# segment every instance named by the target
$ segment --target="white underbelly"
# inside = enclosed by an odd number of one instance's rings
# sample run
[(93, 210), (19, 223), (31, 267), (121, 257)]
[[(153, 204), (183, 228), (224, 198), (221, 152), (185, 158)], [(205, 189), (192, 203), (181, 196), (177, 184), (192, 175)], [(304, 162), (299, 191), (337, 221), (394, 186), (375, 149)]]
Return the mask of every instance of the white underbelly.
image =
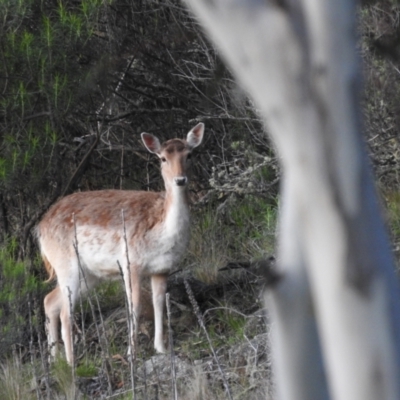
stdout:
[[(120, 275), (119, 263), (124, 270), (127, 264), (127, 256), (125, 240), (118, 233), (102, 230), (91, 233), (82, 229), (82, 232), (77, 231), (78, 237), (78, 250), (82, 266), (88, 273), (101, 279), (117, 279)], [(129, 263), (131, 268), (139, 268), (140, 273), (147, 274), (167, 273), (177, 265), (187, 248), (189, 233), (187, 229), (170, 235), (157, 232), (157, 235), (148, 234), (145, 238), (130, 241), (128, 245), (128, 255)]]

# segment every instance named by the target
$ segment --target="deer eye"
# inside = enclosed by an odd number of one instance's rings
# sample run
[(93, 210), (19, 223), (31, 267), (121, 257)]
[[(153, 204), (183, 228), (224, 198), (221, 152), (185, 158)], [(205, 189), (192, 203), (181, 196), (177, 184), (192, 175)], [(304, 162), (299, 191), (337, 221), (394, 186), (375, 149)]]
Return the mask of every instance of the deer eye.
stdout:
[(161, 157), (161, 162), (163, 163), (167, 161), (165, 157)]
[(187, 157), (187, 158), (189, 161), (192, 157), (191, 153), (189, 153)]

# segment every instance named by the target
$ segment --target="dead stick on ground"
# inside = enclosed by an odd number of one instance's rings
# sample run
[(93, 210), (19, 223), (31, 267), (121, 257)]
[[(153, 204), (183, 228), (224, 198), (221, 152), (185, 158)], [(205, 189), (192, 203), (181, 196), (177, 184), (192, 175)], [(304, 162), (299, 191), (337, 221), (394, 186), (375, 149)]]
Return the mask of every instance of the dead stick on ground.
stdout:
[(226, 378), (214, 349), (212, 343), (211, 339), (207, 331), (203, 318), (190, 286), (186, 279), (184, 279), (184, 284), (190, 301), (194, 310), (196, 316), (200, 325), (204, 332), (209, 343), (209, 345), (221, 375), (226, 392), (228, 399), (232, 400), (232, 398)]

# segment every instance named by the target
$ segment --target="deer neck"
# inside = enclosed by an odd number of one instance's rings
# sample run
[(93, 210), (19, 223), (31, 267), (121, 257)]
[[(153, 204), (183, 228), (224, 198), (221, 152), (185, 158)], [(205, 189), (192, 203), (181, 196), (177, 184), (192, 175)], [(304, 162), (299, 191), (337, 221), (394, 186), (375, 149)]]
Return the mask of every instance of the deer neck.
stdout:
[(165, 222), (164, 220), (166, 234), (174, 236), (177, 235), (185, 234), (189, 226), (189, 211), (188, 196), (186, 187), (180, 187), (174, 185), (166, 188), (165, 207)]

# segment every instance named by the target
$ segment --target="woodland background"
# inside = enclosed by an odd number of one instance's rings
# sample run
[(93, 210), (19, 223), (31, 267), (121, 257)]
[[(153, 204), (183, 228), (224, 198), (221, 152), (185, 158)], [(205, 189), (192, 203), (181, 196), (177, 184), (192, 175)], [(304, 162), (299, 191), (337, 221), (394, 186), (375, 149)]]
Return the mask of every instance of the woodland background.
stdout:
[[(37, 248), (33, 229), (47, 209), (60, 197), (76, 191), (112, 188), (140, 190), (163, 190), (158, 161), (145, 150), (140, 139), (140, 132), (150, 132), (162, 140), (184, 136), (198, 121), (206, 124), (205, 140), (194, 156), (190, 190), (193, 218), (192, 241), (187, 255), (169, 282), (172, 305), (172, 321), (178, 377), (172, 378), (169, 358), (151, 357), (152, 326), (142, 323), (140, 362), (136, 365), (138, 398), (162, 398), (171, 396), (171, 380), (176, 383), (182, 398), (223, 398), (227, 395), (221, 381), (226, 380), (235, 398), (262, 398), (273, 393), (268, 345), (267, 320), (261, 301), (262, 282), (259, 271), (265, 262), (273, 262), (279, 183), (278, 157), (269, 143), (257, 111), (246, 95), (236, 84), (215, 50), (181, 2), (173, 0), (156, 1), (100, 0), (64, 1), (0, 0), (0, 364), (0, 393), (10, 393), (9, 398), (93, 398), (98, 397), (131, 398), (129, 369), (123, 357), (127, 336), (123, 297), (118, 284), (106, 284), (94, 297), (99, 303), (92, 312), (92, 304), (81, 304), (82, 317), (77, 313), (77, 347), (80, 361), (73, 375), (62, 361), (48, 366), (44, 340), (42, 299), (49, 288)], [(400, 255), (400, 146), (400, 7), (394, 0), (363, 1), (359, 10), (359, 51), (365, 83), (363, 102), (365, 142), (369, 152), (396, 256)], [(183, 285), (183, 276), (190, 281), (212, 344), (198, 323)], [(211, 353), (214, 349), (222, 366), (222, 373)], [(105, 319), (98, 330), (100, 310)]]

